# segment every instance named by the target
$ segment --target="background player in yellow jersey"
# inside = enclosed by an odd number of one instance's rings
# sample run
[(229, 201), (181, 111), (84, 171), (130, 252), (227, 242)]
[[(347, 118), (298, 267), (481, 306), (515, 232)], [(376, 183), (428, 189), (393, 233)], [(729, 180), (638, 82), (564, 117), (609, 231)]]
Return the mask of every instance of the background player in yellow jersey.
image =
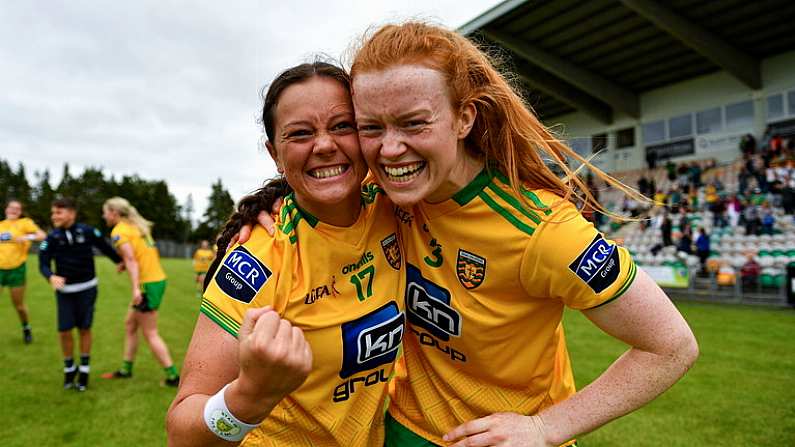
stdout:
[[(584, 164), (610, 184), (637, 195), (584, 160), (547, 131), (481, 51), (461, 35), (438, 27), (412, 22), (386, 26), (374, 32), (357, 52), (352, 66), (353, 94), (361, 147), (370, 168), (393, 201), (403, 207), (396, 212), (404, 238), (408, 268), (406, 303), (409, 326), (404, 342), (403, 371), (397, 375), (387, 422), (387, 446), (428, 446), (452, 443), (456, 446), (552, 446), (572, 443), (572, 439), (644, 405), (676, 382), (694, 362), (699, 352), (693, 334), (680, 314), (656, 284), (632, 262), (626, 250), (609, 241), (584, 220), (571, 202), (581, 202), (605, 212), (561, 157), (570, 157)], [(598, 378), (576, 394), (561, 321), (563, 305), (581, 310), (598, 327), (632, 347)], [(542, 161), (542, 152), (568, 175), (561, 181)]]
[(112, 197), (103, 204), (103, 218), (112, 229), (111, 238), (114, 247), (120, 254), (130, 279), (132, 296), (130, 308), (125, 319), (125, 341), (122, 367), (115, 372), (103, 374), (102, 378), (132, 378), (132, 369), (139, 342), (138, 335), (139, 329), (154, 355), (165, 371), (164, 385), (177, 386), (179, 382), (179, 375), (174, 365), (167, 346), (157, 331), (157, 311), (162, 301), (166, 286), (166, 276), (160, 264), (159, 254), (151, 234), (152, 223), (139, 214), (136, 208), (125, 199), (120, 197)]
[(215, 251), (210, 248), (207, 240), (202, 240), (198, 249), (194, 252), (192, 264), (196, 275), (195, 279), (197, 289), (197, 293), (200, 297), (202, 292), (206, 274), (215, 256)]
[[(285, 201), (278, 220), (279, 230), (272, 238), (259, 228), (245, 245), (239, 245), (213, 264), (218, 267), (208, 284), (192, 340), (185, 361), (183, 381), (168, 414), (169, 445), (227, 445), (226, 441), (239, 441), (250, 430), (242, 445), (256, 446), (383, 446), (384, 432), (383, 417), (387, 386), (404, 331), (403, 301), (405, 273), (392, 206), (379, 188), (360, 185), (367, 171), (358, 146), (347, 73), (322, 61), (290, 68), (275, 79), (265, 97), (262, 118), (268, 139), (267, 148), (294, 191)], [(227, 236), (217, 243), (221, 249), (226, 247)], [(248, 206), (245, 198), (240, 208)]]
[(22, 203), (16, 200), (9, 200), (5, 209), (5, 219), (0, 222), (0, 291), (4, 286), (9, 289), (11, 298), (22, 325), (24, 343), (28, 344), (32, 342), (32, 334), (27, 307), (24, 301), (26, 278), (26, 262), (30, 246), (32, 241), (41, 241), (47, 236), (30, 218), (22, 217)]

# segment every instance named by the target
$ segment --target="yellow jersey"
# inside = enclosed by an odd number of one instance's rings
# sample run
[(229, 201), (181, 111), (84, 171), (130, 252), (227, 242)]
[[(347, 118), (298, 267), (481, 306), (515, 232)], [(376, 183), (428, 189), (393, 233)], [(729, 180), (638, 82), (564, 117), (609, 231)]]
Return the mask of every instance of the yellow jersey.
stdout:
[(31, 241), (18, 242), (14, 239), (40, 231), (40, 228), (29, 218), (19, 218), (12, 220), (8, 219), (0, 221), (0, 268), (5, 270), (17, 268), (26, 262), (29, 250), (31, 245)]
[(200, 311), (236, 338), (246, 310), (270, 305), (283, 317), (302, 330), (313, 352), (313, 369), (304, 384), (281, 401), (257, 429), (249, 433), (242, 446), (382, 446), (384, 439), (384, 412), (387, 386), (404, 332), (405, 267), (393, 207), (381, 190), (373, 185), (364, 185), (361, 212), (353, 226), (342, 228), (325, 224), (298, 208), (292, 195), (286, 197), (276, 224), (279, 229), (272, 238), (261, 226), (253, 230), (250, 240), (227, 253), (205, 292)]
[(162, 268), (158, 250), (152, 237), (143, 235), (141, 231), (132, 223), (122, 220), (114, 226), (111, 232), (111, 237), (114, 248), (118, 251), (120, 247), (126, 243), (129, 243), (133, 251), (135, 259), (139, 268), (139, 280), (141, 283), (158, 282), (166, 279), (166, 275)]
[(424, 203), (396, 212), (401, 224), (408, 264), (406, 302), (408, 325), (397, 375), (390, 389), (390, 414), (408, 429), (437, 444), (444, 445), (441, 437), (457, 425), (498, 412), (513, 412), (530, 415), (563, 400), (576, 391), (561, 322), (564, 306), (576, 309), (590, 309), (622, 295), (632, 283), (637, 269), (625, 249), (606, 239), (573, 206), (552, 193), (541, 190), (523, 192), (534, 207), (525, 206), (514, 194), (503, 176), (485, 170), (451, 199), (437, 204)]
[(215, 251), (211, 249), (204, 249), (199, 248), (195, 252), (193, 256), (193, 268), (196, 273), (204, 273), (208, 271), (209, 267), (213, 260), (215, 256)]

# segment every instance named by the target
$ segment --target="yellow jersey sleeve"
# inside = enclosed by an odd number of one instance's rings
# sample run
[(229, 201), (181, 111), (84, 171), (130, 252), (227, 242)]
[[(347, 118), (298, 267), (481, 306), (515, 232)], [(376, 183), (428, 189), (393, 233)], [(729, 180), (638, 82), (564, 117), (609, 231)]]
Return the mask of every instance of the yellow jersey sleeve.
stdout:
[(274, 247), (274, 241), (263, 228), (257, 226), (252, 233), (251, 239), (244, 244), (235, 246), (227, 252), (204, 293), (200, 311), (236, 338), (246, 310), (271, 305), (278, 311), (284, 306), (283, 302), (275, 303), (278, 295), (275, 289), (277, 281), (272, 280), (273, 272), (270, 266), (279, 258), (279, 250)]
[(111, 233), (111, 238), (113, 246), (116, 250), (119, 250), (121, 246), (127, 243), (132, 243), (132, 234), (128, 231), (130, 227), (121, 223), (115, 225)]
[(629, 288), (636, 274), (636, 267), (628, 251), (614, 242), (605, 238), (594, 226), (581, 215), (574, 205), (550, 193), (536, 192), (540, 195), (550, 195), (546, 203), (558, 203), (533, 236), (522, 258), (520, 282), (530, 296), (543, 296), (558, 299), (570, 308), (585, 309), (596, 307), (619, 297)]
[(21, 221), (21, 229), (23, 234), (32, 234), (42, 230), (38, 227), (32, 219), (28, 218), (22, 218)]

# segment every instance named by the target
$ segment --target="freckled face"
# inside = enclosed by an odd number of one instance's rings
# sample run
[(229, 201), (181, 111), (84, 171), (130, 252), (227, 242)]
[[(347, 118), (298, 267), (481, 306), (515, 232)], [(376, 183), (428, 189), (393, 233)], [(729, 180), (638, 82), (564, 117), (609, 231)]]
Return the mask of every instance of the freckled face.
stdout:
[(480, 163), (465, 150), (463, 142), (471, 127), (475, 115), (472, 108), (466, 113), (459, 113), (453, 109), (444, 76), (439, 71), (418, 65), (399, 65), (384, 70), (357, 74), (353, 81), (353, 97), (361, 147), (368, 165), (394, 203), (404, 206), (424, 200), (432, 203), (447, 200), (468, 183), (479, 170)]
[(268, 147), (278, 166), (295, 193), (296, 199), (303, 208), (321, 219), (334, 210), (330, 205), (337, 205), (344, 201), (355, 200), (358, 204), (360, 185), (367, 173), (367, 168), (360, 151), (355, 125), (353, 108), (349, 93), (344, 86), (334, 79), (316, 77), (288, 87), (281, 94), (274, 112), (275, 142), (269, 142)]

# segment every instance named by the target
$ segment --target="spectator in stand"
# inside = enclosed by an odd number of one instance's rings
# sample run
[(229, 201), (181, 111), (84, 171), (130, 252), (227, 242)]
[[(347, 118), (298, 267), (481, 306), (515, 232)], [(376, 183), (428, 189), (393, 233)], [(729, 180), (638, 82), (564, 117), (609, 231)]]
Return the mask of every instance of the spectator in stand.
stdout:
[(759, 229), (761, 222), (759, 215), (758, 206), (751, 202), (747, 202), (743, 210), (743, 218), (745, 222), (746, 231), (746, 235), (753, 235), (758, 234)]
[(665, 206), (667, 202), (668, 198), (668, 195), (664, 193), (661, 189), (657, 189), (655, 194), (653, 198), (655, 202), (661, 206)]
[(748, 170), (747, 165), (743, 165), (740, 170), (738, 177), (738, 194), (745, 194), (748, 188), (748, 182), (751, 177), (751, 175)]
[(682, 200), (682, 194), (676, 186), (668, 196), (669, 205), (673, 213), (677, 213), (681, 204)]
[(775, 158), (779, 156), (783, 149), (783, 141), (782, 137), (778, 134), (774, 134), (770, 140), (767, 152), (771, 154), (771, 158)]
[(711, 204), (709, 209), (713, 214), (713, 226), (721, 228), (727, 225), (726, 215), (727, 207), (726, 203), (725, 198), (718, 195), (716, 195), (716, 200)]
[(742, 205), (739, 199), (736, 194), (732, 194), (729, 199), (727, 203), (727, 213), (729, 221), (731, 227), (735, 227), (739, 225), (740, 218), (742, 211)]
[(740, 150), (743, 156), (749, 156), (754, 154), (756, 150), (756, 141), (753, 135), (749, 133), (743, 136), (740, 141)]
[(706, 261), (709, 256), (710, 252), (710, 238), (703, 227), (699, 227), (697, 236), (695, 242), (696, 250), (696, 254), (699, 258), (701, 266), (701, 269), (704, 273), (706, 270)]
[(646, 158), (647, 165), (649, 170), (654, 170), (656, 167), (657, 158), (657, 154), (656, 151), (647, 151)]
[(692, 238), (691, 231), (688, 227), (684, 227), (679, 241), (677, 245), (677, 251), (682, 252), (688, 255), (692, 254)]
[(773, 209), (766, 203), (761, 208), (761, 214), (762, 234), (774, 235), (775, 217), (773, 213)]
[(690, 182), (694, 190), (702, 186), (701, 182), (701, 178), (702, 170), (698, 162), (693, 161), (689, 168), (689, 172)]
[(676, 179), (676, 165), (672, 162), (673, 161), (669, 158), (666, 162), (665, 168), (667, 172), (667, 177), (669, 181), (670, 182), (674, 182)]
[(740, 273), (743, 287), (756, 287), (758, 283), (758, 279), (761, 272), (761, 268), (760, 263), (756, 262), (754, 254), (748, 253), (746, 256), (746, 261), (741, 268)]
[(642, 194), (646, 196), (649, 196), (649, 181), (646, 177), (645, 175), (642, 175), (638, 181), (637, 186), (638, 184), (638, 191)]
[(679, 187), (686, 193), (688, 193), (690, 181), (689, 183), (690, 176), (689, 178), (690, 169), (688, 163), (684, 162), (677, 167), (677, 182)]
[(795, 189), (792, 180), (789, 179), (782, 185), (781, 190), (781, 198), (782, 206), (786, 214), (791, 215), (795, 210)]
[(663, 216), (662, 224), (660, 228), (662, 233), (663, 246), (669, 246), (673, 245), (672, 236), (672, 222), (670, 217), (666, 211)]

